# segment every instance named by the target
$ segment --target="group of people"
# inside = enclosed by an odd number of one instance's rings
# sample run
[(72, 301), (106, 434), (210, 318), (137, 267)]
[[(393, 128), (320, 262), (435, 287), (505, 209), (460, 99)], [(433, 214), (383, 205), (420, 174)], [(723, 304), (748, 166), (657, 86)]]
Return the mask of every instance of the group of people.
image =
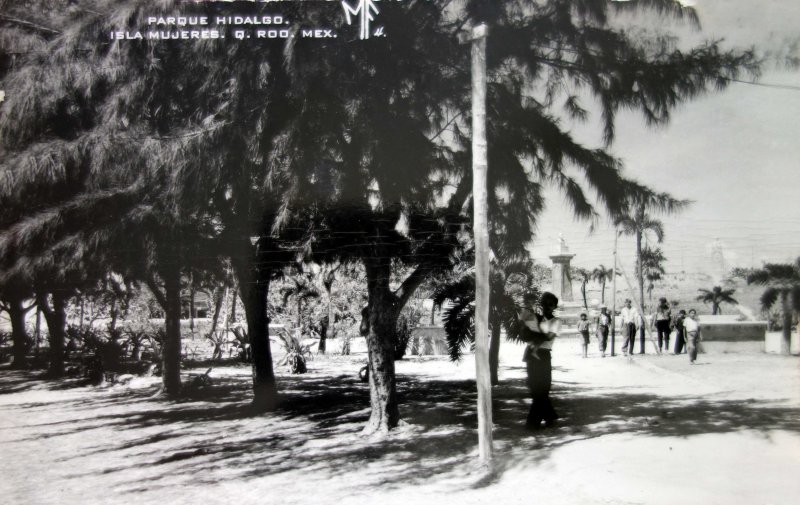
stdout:
[[(560, 300), (553, 294), (545, 291), (539, 300), (539, 308), (534, 307), (532, 298), (525, 298), (523, 307), (518, 315), (520, 324), (520, 337), (526, 344), (523, 360), (526, 364), (527, 380), (532, 399), (531, 407), (525, 425), (530, 429), (552, 426), (558, 418), (549, 397), (552, 380), (551, 351), (553, 343), (561, 328), (561, 320), (554, 315)], [(659, 350), (669, 352), (670, 335), (675, 335), (674, 354), (682, 354), (685, 345), (691, 364), (696, 361), (700, 336), (699, 323), (695, 309), (674, 311), (665, 298), (661, 298), (649, 322), (653, 330), (657, 332)], [(624, 355), (633, 354), (636, 334), (640, 333), (640, 354), (645, 354), (645, 320), (627, 299), (619, 313), (625, 338), (622, 349)], [(595, 330), (601, 355), (605, 357), (611, 325), (615, 323), (606, 306), (602, 306), (600, 313), (595, 319)], [(586, 313), (582, 313), (577, 328), (583, 339), (583, 356), (587, 357), (590, 338), (590, 323)]]
[[(656, 333), (659, 352), (670, 352), (670, 339), (674, 334), (674, 354), (689, 353), (690, 363), (695, 363), (700, 337), (700, 330), (696, 312), (693, 308), (688, 311), (682, 309), (675, 311), (665, 298), (661, 298), (648, 323), (644, 319), (637, 309), (633, 308), (630, 299), (626, 299), (623, 308), (618, 312), (621, 319), (623, 340), (622, 351), (625, 356), (634, 354), (634, 349), (637, 332), (639, 336), (639, 354), (645, 354), (645, 325), (650, 324), (651, 330)], [(602, 306), (600, 312), (594, 322), (599, 351), (604, 358), (606, 354), (609, 334), (612, 322), (612, 317), (606, 306)], [(586, 313), (582, 313), (577, 328), (583, 339), (583, 355), (587, 358), (590, 339), (590, 323)], [(677, 302), (672, 303), (677, 307)]]
[(696, 310), (691, 309), (687, 312), (683, 309), (677, 310), (677, 302), (673, 302), (672, 308), (666, 298), (660, 298), (649, 322), (645, 322), (637, 310), (631, 307), (631, 300), (625, 300), (625, 305), (619, 313), (622, 319), (625, 338), (623, 349), (624, 355), (633, 354), (635, 337), (638, 331), (640, 339), (640, 354), (645, 354), (645, 325), (650, 324), (652, 331), (656, 332), (659, 352), (669, 352), (670, 346), (670, 337), (674, 335), (674, 346), (673, 353), (677, 355), (685, 351), (689, 354), (690, 364), (696, 361), (700, 337), (700, 328)]

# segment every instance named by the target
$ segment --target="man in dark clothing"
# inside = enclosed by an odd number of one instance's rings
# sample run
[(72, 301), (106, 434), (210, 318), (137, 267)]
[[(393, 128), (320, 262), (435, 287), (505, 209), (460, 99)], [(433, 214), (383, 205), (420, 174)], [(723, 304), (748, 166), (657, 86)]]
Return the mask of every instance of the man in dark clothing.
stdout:
[(686, 317), (686, 310), (680, 310), (677, 314), (674, 323), (675, 333), (675, 339), (674, 354), (681, 354), (684, 347), (685, 341), (684, 320)]
[(601, 356), (605, 357), (607, 346), (608, 337), (611, 318), (607, 310), (607, 306), (602, 306), (601, 311), (596, 320), (596, 333), (598, 340), (598, 345)]

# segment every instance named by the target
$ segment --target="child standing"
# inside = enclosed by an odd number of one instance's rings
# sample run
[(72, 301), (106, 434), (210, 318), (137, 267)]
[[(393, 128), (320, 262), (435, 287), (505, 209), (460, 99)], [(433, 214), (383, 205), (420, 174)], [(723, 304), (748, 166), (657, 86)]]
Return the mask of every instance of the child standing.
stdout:
[(688, 313), (688, 317), (683, 321), (686, 338), (687, 350), (690, 359), (690, 363), (693, 364), (697, 357), (698, 349), (700, 338), (700, 329), (695, 309), (691, 309)]
[(534, 306), (536, 298), (530, 294), (523, 298), (523, 305), (521, 309), (518, 313), (518, 318), (521, 324), (520, 333), (520, 339), (527, 343), (523, 357), (523, 361), (527, 361), (530, 359), (539, 359), (538, 352), (539, 346), (544, 342), (545, 338), (541, 331), (540, 324), (541, 316), (537, 312)]
[(586, 313), (581, 313), (577, 328), (579, 332), (583, 339), (583, 358), (588, 358), (588, 347), (590, 339), (589, 322)]

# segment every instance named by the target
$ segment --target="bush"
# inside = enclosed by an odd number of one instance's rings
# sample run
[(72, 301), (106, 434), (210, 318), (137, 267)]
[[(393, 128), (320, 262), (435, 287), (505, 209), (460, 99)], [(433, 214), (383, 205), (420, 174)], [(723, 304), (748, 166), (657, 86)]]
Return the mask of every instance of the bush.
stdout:
[(240, 324), (238, 324), (230, 328), (235, 338), (234, 344), (238, 347), (239, 351), (238, 356), (239, 360), (247, 363), (252, 362), (252, 355), (250, 347), (248, 331), (246, 327)]
[(296, 374), (301, 374), (307, 372), (307, 367), (306, 362), (308, 357), (314, 357), (310, 350), (313, 344), (302, 344), (299, 330), (296, 330), (294, 335), (291, 335), (286, 331), (279, 333), (277, 340), (287, 354), (277, 363), (280, 366), (286, 365), (291, 373)]

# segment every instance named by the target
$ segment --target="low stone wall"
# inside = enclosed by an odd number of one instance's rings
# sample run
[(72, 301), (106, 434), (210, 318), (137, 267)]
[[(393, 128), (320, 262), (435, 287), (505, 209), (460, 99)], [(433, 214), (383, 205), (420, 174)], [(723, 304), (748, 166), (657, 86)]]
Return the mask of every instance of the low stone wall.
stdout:
[(767, 325), (766, 321), (709, 321), (701, 316), (700, 323), (700, 330), (703, 341), (749, 341), (754, 340), (763, 341), (766, 333)]
[(413, 355), (449, 355), (445, 330), (440, 326), (418, 326), (412, 330), (411, 339), (409, 346), (409, 353)]

